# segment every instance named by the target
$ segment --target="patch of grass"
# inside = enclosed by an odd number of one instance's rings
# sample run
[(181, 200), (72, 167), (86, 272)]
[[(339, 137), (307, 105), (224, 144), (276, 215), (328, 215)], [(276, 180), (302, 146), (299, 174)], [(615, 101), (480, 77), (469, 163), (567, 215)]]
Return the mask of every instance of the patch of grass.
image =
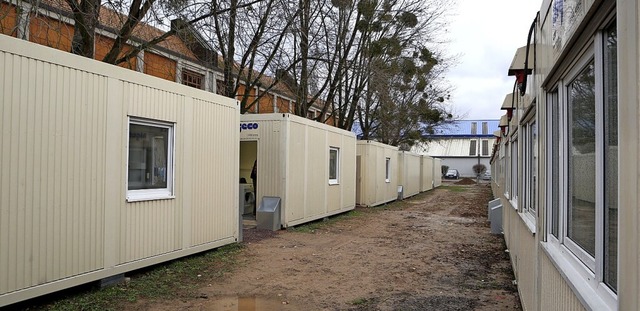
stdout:
[(218, 278), (229, 272), (234, 268), (237, 256), (242, 249), (242, 244), (236, 243), (202, 253), (160, 264), (132, 272), (128, 282), (105, 288), (94, 287), (88, 290), (80, 291), (69, 291), (63, 298), (53, 301), (46, 302), (38, 306), (29, 306), (30, 310), (117, 310), (123, 303), (132, 302), (145, 298), (152, 298), (173, 299), (181, 297), (194, 297), (198, 288), (202, 287), (206, 280)]
[(452, 186), (442, 186), (439, 188), (453, 192), (466, 192), (467, 190), (467, 188), (462, 186), (450, 185)]
[(308, 233), (315, 233), (315, 231), (331, 225), (339, 221), (362, 216), (366, 214), (360, 210), (351, 210), (351, 211), (341, 214), (334, 216), (311, 222), (303, 224), (299, 226), (290, 227), (287, 229), (295, 232)]
[(368, 303), (369, 301), (368, 299), (364, 298), (358, 298), (351, 302), (352, 305), (363, 305)]

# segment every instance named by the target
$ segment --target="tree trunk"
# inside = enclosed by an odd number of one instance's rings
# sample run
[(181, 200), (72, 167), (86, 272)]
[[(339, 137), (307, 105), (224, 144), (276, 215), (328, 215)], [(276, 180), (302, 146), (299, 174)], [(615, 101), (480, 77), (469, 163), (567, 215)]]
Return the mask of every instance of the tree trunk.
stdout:
[(75, 54), (91, 58), (94, 58), (95, 46), (95, 30), (99, 22), (100, 0), (80, 0), (79, 4), (77, 0), (67, 0), (67, 2), (71, 8), (73, 13), (75, 23), (74, 28), (74, 33), (71, 46), (71, 52)]
[[(235, 48), (235, 32), (236, 26), (237, 10), (238, 0), (230, 0), (230, 9), (229, 14), (230, 14), (228, 39), (227, 54), (224, 60), (224, 67), (223, 71), (225, 83), (225, 96), (233, 96), (235, 88), (234, 84), (234, 80), (232, 76), (232, 72), (234, 60)], [(250, 90), (245, 90), (246, 93)]]
[(301, 10), (300, 19), (300, 55), (301, 63), (300, 80), (297, 94), (297, 102), (296, 113), (298, 116), (305, 117), (310, 104), (307, 103), (308, 99), (308, 91), (309, 73), (308, 69), (309, 55), (309, 27), (311, 10), (310, 7), (310, 0), (301, 0), (300, 3)]

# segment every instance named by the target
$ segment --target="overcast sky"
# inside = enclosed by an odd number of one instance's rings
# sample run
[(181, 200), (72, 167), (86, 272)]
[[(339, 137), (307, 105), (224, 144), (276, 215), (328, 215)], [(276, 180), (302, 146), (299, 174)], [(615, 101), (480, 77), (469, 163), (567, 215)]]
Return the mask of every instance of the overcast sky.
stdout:
[(453, 107), (454, 114), (462, 119), (499, 119), (504, 112), (499, 109), (506, 94), (511, 92), (515, 77), (507, 77), (507, 71), (517, 49), (525, 45), (529, 29), (543, 0), (457, 0), (457, 5), (451, 12), (449, 27), (449, 38), (450, 42), (447, 49), (450, 55), (459, 55), (457, 64), (450, 69), (447, 78), (454, 88), (451, 100)]

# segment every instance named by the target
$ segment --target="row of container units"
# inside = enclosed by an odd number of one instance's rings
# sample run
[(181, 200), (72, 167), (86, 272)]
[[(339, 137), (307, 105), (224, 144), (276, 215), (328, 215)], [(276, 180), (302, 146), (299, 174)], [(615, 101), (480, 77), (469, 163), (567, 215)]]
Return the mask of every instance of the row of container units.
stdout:
[(294, 226), (351, 210), (355, 208), (356, 178), (356, 139), (354, 133), (290, 114), (246, 114), (241, 116), (240, 129), (240, 164), (239, 171), (241, 182), (252, 180), (255, 185), (254, 190), (258, 208), (265, 197), (280, 198), (280, 223), (282, 227)]
[(369, 140), (357, 141), (356, 172), (356, 204), (360, 206), (375, 206), (415, 195), (422, 192), (430, 190), (441, 185), (441, 177), (440, 160), (431, 157), (398, 150), (398, 147), (392, 146)]
[(0, 307), (30, 298), (236, 242), (239, 235), (238, 190), (239, 108), (235, 100), (6, 36), (0, 34), (0, 96), (2, 104), (0, 111), (0, 242)]
[(356, 203), (371, 206), (397, 199), (399, 185), (405, 198), (441, 185), (440, 160), (399, 151), (396, 147), (370, 142), (357, 142), (352, 132), (289, 114), (240, 115), (237, 101), (210, 93), (6, 36), (0, 36), (0, 91), (2, 95), (0, 155), (0, 307), (77, 285), (125, 274), (130, 271), (241, 241), (243, 216), (261, 206), (264, 199), (277, 198), (280, 202), (277, 229), (301, 224), (355, 209)]
[(532, 12), (532, 34), (522, 34), (523, 40), (528, 37), (532, 40), (516, 52), (508, 73), (515, 76), (518, 89), (506, 96), (502, 107), (505, 111), (491, 159), (493, 194), (501, 200), (504, 238), (507, 245), (524, 310), (640, 310), (640, 209), (638, 186), (640, 182), (640, 120), (640, 90), (637, 86), (640, 76), (640, 10), (636, 1), (576, 1), (544, 0), (539, 12)]

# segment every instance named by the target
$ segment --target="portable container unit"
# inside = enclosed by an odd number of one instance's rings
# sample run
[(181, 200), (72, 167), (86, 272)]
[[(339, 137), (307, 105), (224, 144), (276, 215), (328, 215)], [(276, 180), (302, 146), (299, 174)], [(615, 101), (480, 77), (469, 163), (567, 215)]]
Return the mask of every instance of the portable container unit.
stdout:
[(399, 163), (398, 178), (400, 187), (402, 185), (403, 199), (417, 194), (420, 192), (421, 174), (421, 156), (417, 154), (406, 151), (398, 151)]
[(363, 206), (375, 206), (389, 202), (397, 199), (398, 175), (398, 147), (367, 140), (357, 142), (356, 161), (356, 204)]
[(0, 34), (0, 92), (1, 96), (0, 177), (0, 307), (31, 298), (232, 243), (238, 239), (238, 139), (239, 110), (236, 101), (172, 82)]
[(421, 158), (421, 176), (420, 191), (422, 192), (430, 190), (434, 188), (434, 163), (433, 158), (429, 156), (423, 155)]
[[(263, 196), (281, 198), (281, 223), (283, 227), (292, 226), (351, 210), (355, 207), (356, 171), (356, 139), (353, 133), (324, 124), (293, 115), (276, 113), (277, 114), (246, 114), (241, 116), (240, 129), (240, 156), (244, 163), (252, 163), (251, 159), (256, 159), (257, 169), (256, 199), (259, 205)], [(239, 168), (242, 175), (251, 170), (245, 164)]]
[(433, 172), (434, 184), (434, 188), (438, 187), (442, 185), (442, 173), (441, 169), (442, 163), (441, 159), (437, 158), (433, 158)]

